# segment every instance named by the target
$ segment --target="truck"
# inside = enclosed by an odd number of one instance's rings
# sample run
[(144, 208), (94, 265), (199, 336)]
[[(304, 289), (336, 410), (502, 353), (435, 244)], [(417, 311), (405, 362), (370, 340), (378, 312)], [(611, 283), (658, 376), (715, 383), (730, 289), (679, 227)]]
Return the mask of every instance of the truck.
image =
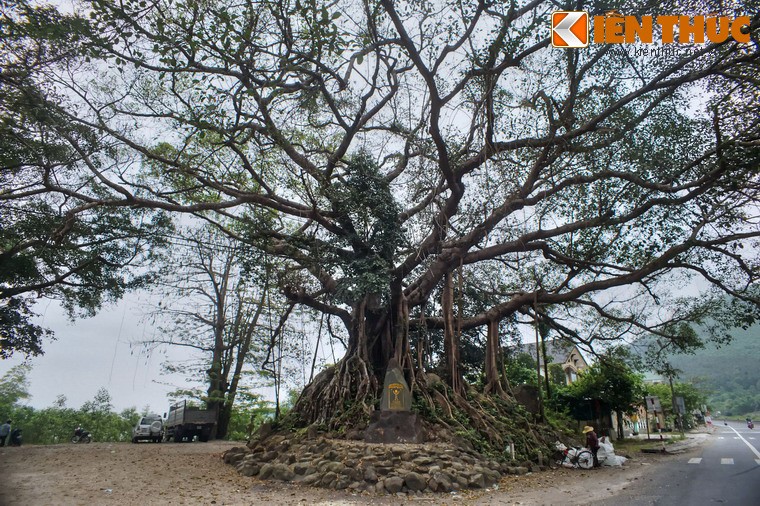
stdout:
[(173, 440), (174, 442), (191, 441), (197, 436), (198, 440), (202, 442), (206, 442), (216, 433), (217, 409), (202, 409), (196, 406), (191, 406), (187, 405), (187, 400), (171, 406), (164, 422), (164, 434), (165, 441)]

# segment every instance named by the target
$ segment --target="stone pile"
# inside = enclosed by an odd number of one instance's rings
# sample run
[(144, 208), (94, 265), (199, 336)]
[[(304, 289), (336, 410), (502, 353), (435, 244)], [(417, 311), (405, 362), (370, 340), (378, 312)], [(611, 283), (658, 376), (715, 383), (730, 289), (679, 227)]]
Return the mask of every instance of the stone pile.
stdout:
[(530, 471), (530, 465), (514, 466), (486, 459), (472, 450), (460, 449), (441, 443), (411, 444), (374, 444), (334, 439), (294, 440), (277, 434), (251, 448), (235, 447), (224, 454), (224, 462), (234, 466), (243, 476), (256, 476), (261, 479), (297, 482), (308, 485), (339, 490), (346, 489), (356, 492), (383, 494), (438, 492), (446, 493), (466, 489), (481, 489), (497, 484), (503, 474), (524, 474)]

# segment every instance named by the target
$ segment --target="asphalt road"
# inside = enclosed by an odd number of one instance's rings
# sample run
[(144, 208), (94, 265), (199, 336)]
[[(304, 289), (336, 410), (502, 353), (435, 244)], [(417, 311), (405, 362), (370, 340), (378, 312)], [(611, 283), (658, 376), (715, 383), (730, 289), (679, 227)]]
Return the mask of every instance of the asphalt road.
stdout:
[(745, 424), (717, 421), (717, 429), (699, 449), (684, 453), (682, 459), (677, 459), (647, 480), (633, 483), (613, 498), (594, 504), (683, 506), (720, 504), (742, 506), (760, 505), (760, 429), (749, 430)]

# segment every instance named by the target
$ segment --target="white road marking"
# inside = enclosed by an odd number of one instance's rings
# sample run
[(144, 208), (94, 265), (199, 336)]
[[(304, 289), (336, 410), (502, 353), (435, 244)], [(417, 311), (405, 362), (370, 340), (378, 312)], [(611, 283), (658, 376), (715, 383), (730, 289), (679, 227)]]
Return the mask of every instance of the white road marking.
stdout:
[(720, 436), (719, 435), (718, 439), (722, 440), (726, 438), (722, 436)]
[(732, 427), (731, 429), (735, 432), (739, 437), (750, 449), (755, 455), (759, 460), (760, 458), (760, 452), (751, 444), (745, 439)]
[(726, 465), (733, 465), (734, 463), (734, 459), (732, 458), (721, 458), (721, 464)]
[(687, 462), (690, 464), (700, 464), (702, 460), (702, 458), (692, 458)]

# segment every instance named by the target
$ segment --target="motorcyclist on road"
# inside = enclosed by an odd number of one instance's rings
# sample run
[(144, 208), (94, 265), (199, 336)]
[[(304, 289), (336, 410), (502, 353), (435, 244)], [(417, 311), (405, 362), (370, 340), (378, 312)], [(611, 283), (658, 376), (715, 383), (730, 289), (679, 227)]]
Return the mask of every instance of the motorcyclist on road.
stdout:
[[(82, 428), (81, 426), (77, 426), (77, 427), (74, 432), (75, 439), (79, 441), (86, 440), (88, 437), (90, 433)], [(85, 441), (88, 442), (90, 441)]]

